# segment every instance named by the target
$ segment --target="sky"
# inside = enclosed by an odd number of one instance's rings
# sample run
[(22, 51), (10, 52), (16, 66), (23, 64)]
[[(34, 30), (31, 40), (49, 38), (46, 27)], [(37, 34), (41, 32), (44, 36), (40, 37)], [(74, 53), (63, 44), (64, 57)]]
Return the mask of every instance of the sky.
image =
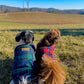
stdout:
[[(30, 0), (29, 7), (30, 8), (34, 7), (45, 8), (49, 8), (62, 9), (60, 10), (67, 9), (84, 9), (84, 0)], [(4, 5), (17, 7), (21, 7), (22, 9), (23, 5), (23, 1), (24, 1), (24, 5), (26, 9), (27, 5), (26, 2), (28, 1), (26, 0), (0, 0), (0, 5)]]

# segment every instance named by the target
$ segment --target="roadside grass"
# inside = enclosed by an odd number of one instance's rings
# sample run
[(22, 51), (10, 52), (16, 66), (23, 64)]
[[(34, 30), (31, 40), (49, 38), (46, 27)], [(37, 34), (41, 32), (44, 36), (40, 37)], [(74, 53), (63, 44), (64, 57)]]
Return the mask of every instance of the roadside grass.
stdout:
[(56, 45), (54, 46), (56, 47), (55, 50), (55, 56), (58, 61), (62, 63), (61, 66), (65, 69), (66, 73), (66, 80), (65, 84), (84, 84), (84, 24), (79, 24), (75, 25), (77, 24), (65, 25), (40, 25), (28, 24), (12, 23), (8, 23), (0, 22), (0, 84), (9, 84), (9, 83), (12, 79), (10, 73), (11, 75), (12, 66), (13, 64), (14, 50), (16, 44), (15, 40), (15, 36), (18, 35), (16, 34), (24, 30), (30, 29), (35, 32), (35, 38), (34, 45), (35, 43), (35, 47), (36, 45), (40, 39), (44, 36), (45, 33), (51, 29), (55, 28), (60, 30), (61, 32), (61, 38), (60, 42)]

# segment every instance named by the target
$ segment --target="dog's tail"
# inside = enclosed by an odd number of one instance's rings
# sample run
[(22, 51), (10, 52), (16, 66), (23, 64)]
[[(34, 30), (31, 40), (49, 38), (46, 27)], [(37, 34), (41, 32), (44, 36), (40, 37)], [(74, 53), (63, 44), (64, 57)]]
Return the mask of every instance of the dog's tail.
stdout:
[(62, 69), (57, 61), (53, 61), (52, 58), (48, 57), (50, 56), (43, 55), (42, 60), (42, 64), (41, 62), (42, 69), (39, 75), (40, 75), (41, 79), (45, 80), (46, 84), (64, 84), (65, 78), (65, 71)]

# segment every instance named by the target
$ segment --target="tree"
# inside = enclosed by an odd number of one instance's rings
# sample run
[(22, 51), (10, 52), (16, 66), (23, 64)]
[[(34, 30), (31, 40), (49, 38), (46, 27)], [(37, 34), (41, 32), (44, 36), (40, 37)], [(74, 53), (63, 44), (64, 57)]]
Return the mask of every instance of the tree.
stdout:
[(6, 13), (10, 12), (11, 11), (7, 9), (3, 12)]
[(24, 9), (21, 11), (25, 12), (27, 10)]

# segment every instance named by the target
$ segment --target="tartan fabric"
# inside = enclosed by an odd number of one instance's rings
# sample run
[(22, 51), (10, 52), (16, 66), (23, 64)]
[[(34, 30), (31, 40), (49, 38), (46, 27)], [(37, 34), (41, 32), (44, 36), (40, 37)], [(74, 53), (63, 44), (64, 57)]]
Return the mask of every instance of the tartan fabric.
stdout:
[[(14, 63), (12, 73), (12, 78), (15, 80), (19, 81), (21, 76), (25, 76), (24, 77), (28, 76), (27, 81), (29, 81), (33, 79), (32, 75), (31, 74), (33, 70), (33, 64), (36, 59), (35, 58), (35, 54), (33, 48), (29, 45), (20, 45), (21, 46), (17, 46), (15, 49), (14, 54)], [(22, 48), (29, 48), (29, 50), (22, 51)]]
[(35, 50), (35, 46), (32, 44), (29, 45), (33, 48), (34, 52)]
[(42, 54), (47, 54), (45, 55), (49, 56), (54, 60), (55, 60), (54, 53), (54, 48), (55, 50), (54, 45), (45, 47), (41, 47), (40, 49), (39, 45), (37, 45), (36, 58), (38, 61), (42, 59), (40, 58), (44, 55)]

